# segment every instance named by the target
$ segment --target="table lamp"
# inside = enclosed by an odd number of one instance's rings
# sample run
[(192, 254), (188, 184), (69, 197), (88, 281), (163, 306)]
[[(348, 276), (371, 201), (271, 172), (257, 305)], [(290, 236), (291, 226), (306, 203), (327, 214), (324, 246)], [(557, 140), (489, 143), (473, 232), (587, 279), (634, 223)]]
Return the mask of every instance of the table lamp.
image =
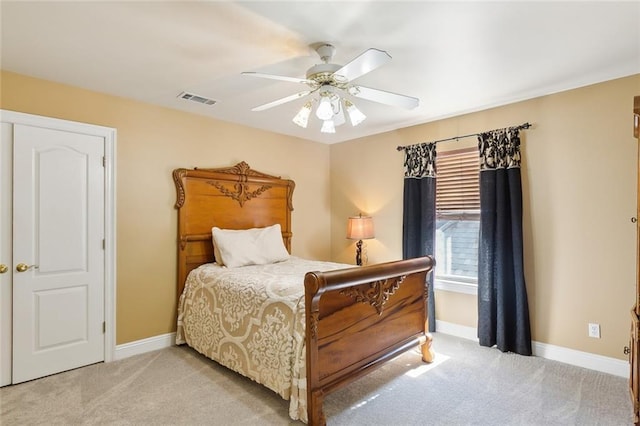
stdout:
[(370, 239), (374, 238), (374, 229), (372, 217), (359, 215), (357, 216), (349, 217), (347, 227), (347, 239), (358, 240), (356, 244), (356, 264), (361, 267), (362, 264), (362, 249), (363, 239)]

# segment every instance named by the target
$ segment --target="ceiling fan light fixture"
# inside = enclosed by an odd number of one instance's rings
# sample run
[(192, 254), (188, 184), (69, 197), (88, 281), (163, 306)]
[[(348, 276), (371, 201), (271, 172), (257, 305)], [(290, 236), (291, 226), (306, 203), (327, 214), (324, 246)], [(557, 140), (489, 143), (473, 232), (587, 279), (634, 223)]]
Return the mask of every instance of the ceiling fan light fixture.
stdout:
[(356, 126), (362, 122), (366, 119), (366, 115), (359, 110), (353, 103), (346, 99), (344, 101), (346, 110), (350, 119), (352, 126)]
[(309, 117), (311, 112), (312, 106), (311, 102), (306, 102), (303, 106), (292, 120), (294, 123), (303, 128), (307, 128)]
[(324, 120), (323, 123), (321, 130), (322, 133), (335, 133), (335, 126), (333, 120)]
[(355, 80), (389, 62), (393, 58), (385, 51), (371, 47), (344, 65), (332, 63), (336, 48), (332, 45), (322, 42), (313, 44), (322, 62), (311, 67), (306, 71), (305, 78), (266, 74), (259, 72), (245, 72), (241, 74), (251, 76), (307, 85), (309, 90), (302, 91), (258, 106), (251, 109), (253, 111), (263, 111), (310, 95), (314, 97), (302, 107), (292, 119), (295, 124), (303, 128), (307, 128), (311, 112), (315, 107), (315, 116), (322, 121), (321, 132), (326, 133), (335, 133), (335, 128), (345, 123), (348, 117), (352, 126), (357, 126), (367, 118), (349, 99), (362, 99), (388, 105), (411, 109), (416, 108), (419, 104), (419, 99), (409, 96), (354, 84)]

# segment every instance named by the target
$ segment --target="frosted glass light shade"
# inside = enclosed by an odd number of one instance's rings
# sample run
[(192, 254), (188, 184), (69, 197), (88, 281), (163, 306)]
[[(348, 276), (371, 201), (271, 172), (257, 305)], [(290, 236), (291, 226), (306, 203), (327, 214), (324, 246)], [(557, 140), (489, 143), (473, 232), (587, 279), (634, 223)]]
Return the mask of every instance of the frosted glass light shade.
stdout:
[(366, 115), (361, 112), (355, 105), (348, 100), (344, 99), (346, 110), (349, 116), (352, 126), (356, 126), (366, 119)]
[(301, 127), (306, 128), (308, 124), (308, 120), (311, 112), (311, 106), (312, 108), (311, 102), (307, 102), (299, 111), (293, 119), (292, 121), (296, 124)]
[(329, 96), (321, 96), (319, 104), (316, 110), (316, 115), (319, 119), (324, 120), (330, 120), (334, 114), (333, 108)]
[(333, 121), (331, 120), (325, 120), (323, 123), (321, 130), (322, 133), (335, 133), (335, 126)]
[(336, 106), (334, 109), (338, 112), (335, 112), (335, 114), (332, 118), (333, 123), (334, 121), (334, 126), (337, 127), (345, 123), (346, 121), (343, 107), (340, 99), (339, 98), (337, 104), (336, 102)]

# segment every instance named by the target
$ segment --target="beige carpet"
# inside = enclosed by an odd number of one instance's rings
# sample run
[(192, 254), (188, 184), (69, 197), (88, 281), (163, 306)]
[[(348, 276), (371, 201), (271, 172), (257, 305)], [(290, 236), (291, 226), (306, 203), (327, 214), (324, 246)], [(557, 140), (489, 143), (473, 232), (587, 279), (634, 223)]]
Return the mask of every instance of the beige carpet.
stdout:
[[(329, 425), (631, 425), (631, 405), (625, 379), (539, 358), (504, 354), (494, 349), (483, 348), (473, 342), (436, 333), (434, 347), (437, 353), (437, 361), (430, 365), (422, 364), (418, 351), (410, 351), (356, 382), (328, 396), (324, 402)], [(288, 419), (288, 403), (272, 392), (208, 360), (186, 347), (173, 347), (107, 364), (102, 363), (17, 385), (0, 388), (0, 425), (68, 425), (91, 424), (135, 425), (275, 425), (302, 424)]]

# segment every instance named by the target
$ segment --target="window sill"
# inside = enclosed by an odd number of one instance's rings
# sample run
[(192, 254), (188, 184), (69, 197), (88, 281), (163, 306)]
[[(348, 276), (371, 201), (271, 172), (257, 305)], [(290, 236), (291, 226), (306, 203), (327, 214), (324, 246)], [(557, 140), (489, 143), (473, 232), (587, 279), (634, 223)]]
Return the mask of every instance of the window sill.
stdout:
[(477, 295), (477, 284), (473, 283), (462, 282), (458, 281), (446, 280), (435, 278), (434, 289), (444, 291), (460, 293), (473, 295)]

